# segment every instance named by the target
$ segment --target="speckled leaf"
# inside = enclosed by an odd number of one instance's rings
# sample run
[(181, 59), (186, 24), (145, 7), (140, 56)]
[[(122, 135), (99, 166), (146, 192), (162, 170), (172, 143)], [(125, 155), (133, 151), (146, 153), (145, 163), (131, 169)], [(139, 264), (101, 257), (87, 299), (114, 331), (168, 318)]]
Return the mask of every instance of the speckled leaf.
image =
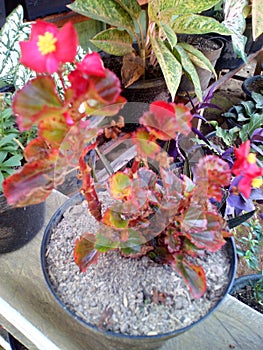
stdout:
[[(246, 22), (243, 13), (245, 7), (249, 2), (246, 0), (225, 0), (224, 5), (224, 14), (225, 18), (222, 24), (231, 31), (231, 35), (233, 48), (237, 55), (246, 61), (245, 47), (246, 41), (246, 37), (242, 35), (246, 27)], [(261, 20), (262, 23), (262, 17)]]
[(51, 108), (61, 108), (62, 104), (56, 92), (56, 87), (54, 82), (51, 77), (43, 76), (32, 80), (24, 86), (21, 90), (17, 92), (13, 100), (13, 109), (17, 116), (17, 123), (19, 127), (20, 131), (28, 130), (36, 123), (43, 118), (44, 114)]
[(177, 17), (172, 25), (173, 30), (177, 33), (184, 34), (203, 34), (212, 33), (212, 32), (224, 35), (230, 35), (232, 32), (223, 25), (213, 18), (194, 14), (189, 15), (187, 14)]
[(68, 6), (71, 10), (81, 14), (87, 17), (107, 23), (118, 28), (124, 28), (130, 31), (134, 31), (134, 26), (133, 21), (131, 17), (118, 3), (113, 0), (77, 0)]
[(182, 70), (181, 64), (178, 61), (161, 40), (157, 38), (151, 37), (151, 41), (153, 50), (155, 54), (164, 76), (166, 84), (171, 95), (173, 101), (174, 99), (181, 80)]
[(154, 6), (157, 11), (158, 7), (162, 13), (163, 11), (163, 15), (174, 15), (190, 13), (198, 13), (209, 9), (219, 2), (219, 0), (163, 0), (159, 1), (157, 0), (153, 0)]
[(252, 3), (252, 26), (253, 40), (256, 40), (257, 37), (263, 33), (263, 11), (262, 0), (253, 0)]
[(197, 98), (201, 101), (202, 99), (202, 91), (199, 77), (197, 72), (196, 69), (187, 53), (181, 46), (177, 45), (174, 49), (174, 50), (177, 54), (176, 56), (180, 62), (187, 77), (192, 81)]
[(133, 42), (132, 38), (128, 33), (127, 31), (121, 31), (117, 29), (113, 28), (101, 32), (99, 33), (90, 40), (95, 46), (107, 53), (118, 56), (123, 56), (133, 51), (132, 42)]
[(129, 13), (131, 17), (138, 19), (140, 16), (142, 11), (140, 6), (137, 1), (138, 0), (115, 0), (123, 9)]
[(177, 37), (175, 33), (171, 27), (167, 24), (163, 22), (161, 22), (161, 27), (165, 34), (169, 43), (172, 48), (176, 46), (177, 42)]
[(181, 46), (187, 53), (193, 64), (199, 67), (210, 71), (211, 72), (217, 77), (217, 75), (213, 66), (209, 60), (202, 52), (191, 45), (187, 43), (178, 43), (178, 46)]

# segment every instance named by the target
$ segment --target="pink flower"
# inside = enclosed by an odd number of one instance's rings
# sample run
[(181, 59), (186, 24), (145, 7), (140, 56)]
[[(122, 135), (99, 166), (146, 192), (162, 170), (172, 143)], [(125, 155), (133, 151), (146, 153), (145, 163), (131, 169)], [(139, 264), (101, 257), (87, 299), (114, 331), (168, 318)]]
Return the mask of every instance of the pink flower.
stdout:
[(100, 56), (97, 52), (93, 52), (95, 53), (87, 54), (82, 61), (78, 64), (77, 65), (77, 70), (81, 71), (83, 73), (92, 76), (100, 77), (105, 78), (106, 76), (105, 68), (104, 67), (103, 62)]
[(67, 23), (60, 30), (53, 24), (38, 19), (32, 26), (31, 34), (29, 40), (27, 41), (20, 42), (21, 52), (21, 63), (39, 73), (45, 73), (47, 72), (51, 74), (57, 71), (60, 63), (70, 62), (73, 61), (76, 55), (78, 42), (77, 34), (71, 21)]
[(241, 179), (238, 184), (238, 189), (246, 198), (250, 198), (251, 188), (254, 187), (260, 187), (262, 184), (263, 168), (258, 167), (256, 163), (256, 153), (250, 153), (250, 142), (249, 140), (244, 143), (238, 148), (235, 148), (234, 152), (236, 157), (236, 160), (233, 166), (232, 171), (233, 175), (242, 175)]

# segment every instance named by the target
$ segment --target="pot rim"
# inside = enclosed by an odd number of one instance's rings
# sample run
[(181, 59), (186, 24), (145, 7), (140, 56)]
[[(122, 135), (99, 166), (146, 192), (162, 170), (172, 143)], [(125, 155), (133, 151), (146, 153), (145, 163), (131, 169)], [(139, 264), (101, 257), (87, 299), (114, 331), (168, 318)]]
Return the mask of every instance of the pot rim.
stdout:
[(79, 192), (71, 197), (54, 213), (45, 229), (41, 244), (41, 248), (40, 252), (41, 256), (41, 266), (45, 281), (49, 290), (57, 302), (67, 313), (69, 315), (80, 323), (86, 328), (90, 328), (97, 333), (104, 334), (120, 339), (131, 339), (138, 340), (155, 339), (164, 341), (175, 336), (183, 333), (204, 320), (214, 312), (221, 304), (225, 298), (230, 292), (234, 283), (234, 278), (236, 273), (237, 265), (236, 251), (234, 237), (230, 237), (226, 239), (229, 252), (231, 251), (230, 257), (231, 259), (230, 263), (229, 278), (228, 284), (221, 298), (209, 311), (209, 312), (199, 319), (191, 324), (182, 328), (172, 331), (155, 335), (130, 335), (112, 332), (99, 329), (98, 327), (84, 320), (73, 312), (63, 303), (54, 290), (51, 283), (47, 272), (45, 254), (47, 245), (53, 228), (60, 222), (65, 211), (71, 206), (80, 203), (84, 198)]

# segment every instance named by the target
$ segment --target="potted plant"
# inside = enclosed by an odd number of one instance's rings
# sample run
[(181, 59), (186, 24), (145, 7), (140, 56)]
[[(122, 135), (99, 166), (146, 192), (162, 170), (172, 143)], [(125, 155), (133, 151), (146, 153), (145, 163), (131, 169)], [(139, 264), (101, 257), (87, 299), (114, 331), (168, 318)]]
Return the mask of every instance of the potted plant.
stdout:
[(257, 311), (263, 313), (263, 278), (262, 274), (251, 274), (245, 275), (240, 277), (236, 279), (234, 284), (231, 290), (230, 294), (242, 302), (251, 307)]
[[(15, 94), (12, 105), (18, 127), (22, 132), (36, 125), (39, 135), (26, 146), (24, 153), (27, 162), (22, 168), (4, 180), (3, 189), (9, 204), (18, 207), (43, 202), (54, 188), (62, 182), (69, 171), (78, 168), (78, 177), (82, 183), (79, 197), (75, 197), (55, 214), (46, 231), (42, 247), (42, 261), (46, 278), (54, 295), (56, 289), (66, 284), (62, 281), (61, 286), (51, 287), (50, 277), (54, 271), (47, 272), (48, 261), (53, 259), (52, 254), (59, 257), (63, 242), (58, 241), (59, 249), (52, 247), (58, 239), (51, 240), (52, 231), (65, 213), (69, 213), (74, 202), (84, 209), (88, 224), (95, 220), (99, 228), (71, 236), (75, 229), (62, 235), (69, 244), (66, 249), (74, 259), (76, 271), (63, 260), (63, 274), (54, 276), (56, 281), (63, 280), (67, 268), (80, 278), (79, 270), (87, 270), (86, 277), (90, 274), (96, 263), (102, 261), (101, 269), (109, 256), (114, 258), (105, 265), (116, 267), (110, 275), (114, 277), (118, 270), (123, 277), (123, 269), (119, 259), (140, 264), (146, 262), (146, 273), (150, 275), (150, 267), (165, 266), (159, 273), (160, 278), (168, 268), (169, 278), (181, 276), (181, 284), (187, 284), (187, 300), (201, 299), (209, 289), (207, 296), (212, 298), (213, 288), (207, 289), (213, 278), (218, 282), (224, 280), (216, 299), (209, 308), (211, 313), (229, 290), (235, 269), (229, 265), (229, 258), (234, 265), (234, 249), (231, 239), (225, 246), (225, 239), (230, 235), (226, 221), (211, 200), (223, 200), (223, 190), (227, 190), (232, 176), (239, 176), (242, 180), (238, 188), (249, 197), (253, 184), (260, 181), (263, 169), (257, 166), (255, 156), (250, 155), (250, 144), (246, 143), (235, 151), (236, 161), (232, 169), (221, 159), (213, 155), (201, 158), (193, 171), (195, 176), (191, 178), (183, 174), (177, 176), (170, 158), (164, 150), (170, 141), (178, 138), (179, 134), (188, 136), (191, 129), (192, 114), (184, 105), (158, 101), (151, 104), (150, 109), (141, 116), (139, 129), (127, 136), (136, 150), (129, 162), (125, 161), (117, 172), (113, 171), (98, 148), (98, 139), (104, 133), (113, 138), (120, 132), (123, 120), (105, 125), (104, 119), (119, 113), (126, 100), (122, 97), (119, 79), (109, 70), (105, 68), (98, 53), (87, 54), (81, 62), (74, 62), (77, 49), (77, 35), (70, 21), (59, 31), (54, 24), (38, 21), (32, 25), (32, 32), (29, 40), (21, 43), (21, 61), (39, 74)], [(125, 329), (121, 332), (108, 331), (114, 319), (111, 307), (106, 307), (93, 325), (78, 315), (73, 315), (90, 330), (90, 346), (103, 349), (109, 345), (124, 348), (156, 349), (166, 340), (185, 331), (198, 322), (199, 317), (190, 323), (183, 314), (178, 322), (176, 314), (173, 322), (180, 326), (155, 332), (149, 327), (141, 334), (128, 336)], [(152, 287), (151, 293), (141, 291), (139, 298), (146, 307), (148, 303), (160, 305), (159, 312), (164, 304), (179, 300), (167, 292)], [(212, 273), (213, 277), (208, 279), (198, 259), (203, 256), (206, 261), (217, 252), (224, 261), (221, 267)], [(96, 152), (101, 157), (109, 174), (105, 181), (96, 184), (95, 164)], [(75, 64), (70, 73), (64, 74), (64, 66), (68, 61)], [(59, 93), (56, 80), (53, 75), (54, 71), (58, 73), (60, 84)], [(122, 294), (123, 304), (127, 306), (132, 301)], [(56, 299), (71, 313), (60, 296)], [(127, 280), (122, 283), (117, 279), (117, 284), (126, 286)], [(82, 215), (78, 210), (73, 221)], [(98, 292), (98, 300), (105, 300)], [(138, 277), (138, 270), (134, 270), (133, 274)], [(72, 288), (66, 288), (66, 296)], [(102, 275), (110, 277), (107, 271)], [(158, 321), (159, 313), (154, 316)], [(45, 245), (52, 242), (47, 249)], [(186, 292), (178, 292), (182, 296)], [(154, 271), (153, 278), (157, 279)]]
[(2, 184), (5, 178), (13, 173), (22, 166), (23, 160), (23, 150), (25, 145), (35, 136), (35, 130), (30, 130), (21, 134), (15, 125), (15, 118), (10, 107), (12, 98), (12, 93), (0, 93), (0, 205), (0, 253), (7, 253), (20, 248), (31, 240), (41, 228), (44, 222), (45, 203), (43, 203), (33, 206), (18, 208), (11, 208), (7, 203), (2, 191)]
[(149, 0), (147, 10), (142, 9), (136, 0), (130, 1), (94, 1), (78, 0), (67, 6), (74, 11), (91, 18), (105, 22), (112, 27), (96, 35), (91, 42), (101, 50), (112, 55), (123, 56), (123, 61), (121, 72), (123, 86), (127, 87), (131, 85), (141, 77), (145, 77), (146, 65), (154, 67), (159, 64), (167, 86), (173, 100), (174, 100), (183, 72), (191, 81), (198, 99), (202, 100), (202, 91), (196, 67), (204, 68), (216, 75), (211, 63), (200, 50), (184, 42), (178, 42), (177, 34), (197, 34), (216, 33), (230, 35), (231, 31), (222, 24), (212, 18), (200, 15), (201, 12), (215, 5), (219, 1), (180, 1), (176, 3), (169, 1), (162, 2)]

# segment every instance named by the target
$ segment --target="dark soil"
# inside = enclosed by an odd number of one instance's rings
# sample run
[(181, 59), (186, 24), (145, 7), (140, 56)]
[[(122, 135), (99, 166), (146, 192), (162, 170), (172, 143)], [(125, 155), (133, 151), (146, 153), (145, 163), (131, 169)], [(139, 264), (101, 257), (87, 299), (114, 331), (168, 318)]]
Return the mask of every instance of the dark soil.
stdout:
[(242, 302), (261, 313), (263, 313), (263, 305), (259, 303), (256, 299), (254, 295), (254, 291), (253, 286), (248, 285), (241, 289), (231, 294), (235, 297), (235, 298)]

